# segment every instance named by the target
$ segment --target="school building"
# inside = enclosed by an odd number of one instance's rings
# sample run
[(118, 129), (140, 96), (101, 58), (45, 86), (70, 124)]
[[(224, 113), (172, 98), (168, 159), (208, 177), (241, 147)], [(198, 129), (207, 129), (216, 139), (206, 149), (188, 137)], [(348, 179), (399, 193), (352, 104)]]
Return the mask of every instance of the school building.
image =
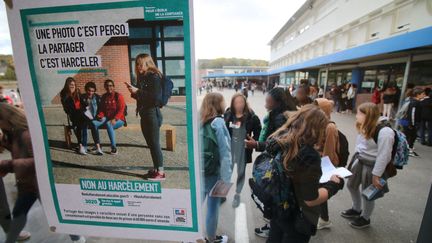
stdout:
[(334, 83), (339, 85), (345, 82), (356, 83), (358, 88), (357, 104), (370, 101), (372, 89), (376, 83), (382, 87), (386, 82), (395, 82), (404, 94), (408, 82), (417, 86), (432, 87), (432, 0), (307, 0), (284, 25), (270, 41), (271, 50), (270, 69), (266, 74), (267, 80), (270, 84), (277, 83), (282, 86), (299, 83), (301, 79), (307, 79), (312, 83), (327, 87)]

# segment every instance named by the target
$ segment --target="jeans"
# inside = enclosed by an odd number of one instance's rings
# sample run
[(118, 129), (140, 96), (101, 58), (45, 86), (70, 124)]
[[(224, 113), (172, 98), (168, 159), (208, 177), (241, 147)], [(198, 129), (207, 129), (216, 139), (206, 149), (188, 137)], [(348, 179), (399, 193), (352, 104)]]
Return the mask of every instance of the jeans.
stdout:
[[(421, 123), (420, 129), (420, 133), (421, 143), (427, 143), (430, 145), (432, 145), (432, 121), (430, 121), (422, 120)], [(426, 133), (428, 137), (427, 142), (426, 141)]]
[(148, 146), (150, 150), (154, 168), (157, 169), (163, 167), (163, 157), (161, 148), (160, 143), (160, 128), (162, 124), (163, 119), (161, 114), (160, 109), (155, 107), (155, 108), (144, 109), (140, 111), (141, 123), (141, 130)]
[(409, 127), (411, 126), (403, 126), (403, 130), (402, 130), (405, 135), (410, 149), (412, 149), (414, 148), (414, 144), (417, 137), (417, 130), (415, 126)]
[(38, 195), (35, 193), (23, 193), (19, 194), (12, 213), (13, 216), (10, 225), (10, 229), (7, 234), (6, 243), (15, 243), (20, 233), (25, 226), (27, 219), (27, 215), (33, 204), (38, 199)]
[(209, 196), (209, 194), (211, 190), (219, 179), (219, 176), (209, 176), (204, 178), (204, 190), (202, 202), (204, 202), (207, 197), (207, 205), (206, 226), (207, 239), (211, 240), (215, 239), (216, 235), (217, 226), (218, 222), (219, 212), (220, 202), (221, 204), (220, 198), (216, 197), (213, 197)]
[(307, 235), (304, 235), (300, 233), (295, 230), (295, 217), (293, 217), (286, 222), (285, 221), (283, 226), (278, 223), (278, 219), (279, 218), (275, 217), (271, 219), (270, 224), (270, 230), (269, 237), (266, 242), (269, 243), (306, 243), (310, 241), (311, 236)]
[(323, 203), (320, 206), (320, 216), (324, 221), (328, 221), (329, 219), (328, 207), (328, 203), (327, 201)]
[[(362, 191), (368, 187), (370, 185), (365, 185), (362, 183), (360, 187), (353, 187), (348, 178), (347, 187), (351, 195), (351, 196), (353, 202), (352, 209), (353, 209), (358, 212), (362, 211), (361, 216), (367, 220), (369, 220), (372, 213), (374, 209), (375, 203), (375, 201), (369, 201), (365, 198), (367, 197), (362, 196)], [(362, 176), (363, 175), (364, 177), (367, 173), (367, 166), (363, 166)]]
[(98, 144), (100, 144), (99, 132), (98, 127), (95, 126), (92, 121), (88, 120), (84, 122), (82, 130), (82, 145), (85, 147), (87, 147), (88, 143), (88, 134), (87, 129), (90, 127), (92, 135), (95, 145)]
[(115, 132), (114, 130), (119, 128), (123, 126), (124, 125), (124, 121), (120, 120), (116, 120), (116, 122), (113, 126), (111, 123), (111, 122), (104, 117), (101, 121), (95, 120), (92, 121), (92, 122), (96, 129), (97, 129), (103, 125), (105, 124), (107, 129), (107, 130), (111, 145), (111, 148), (116, 148)]
[[(241, 159), (243, 160), (237, 161), (237, 174), (236, 189), (236, 193), (239, 194), (240, 194), (244, 185), (245, 181), (245, 177), (246, 163), (244, 159), (245, 158)], [(231, 169), (233, 169), (234, 165), (234, 163), (233, 162)]]

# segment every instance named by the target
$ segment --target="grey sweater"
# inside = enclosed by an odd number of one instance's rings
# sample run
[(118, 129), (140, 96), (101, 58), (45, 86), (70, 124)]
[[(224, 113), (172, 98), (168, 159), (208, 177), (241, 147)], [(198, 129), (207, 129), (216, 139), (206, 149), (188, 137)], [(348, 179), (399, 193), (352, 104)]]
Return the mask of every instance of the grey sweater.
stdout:
[(378, 137), (378, 143), (375, 143), (374, 138), (367, 139), (362, 135), (359, 134), (357, 137), (356, 146), (356, 152), (358, 152), (360, 157), (375, 162), (372, 172), (373, 175), (381, 177), (383, 174), (387, 165), (390, 161), (393, 147), (394, 139), (394, 132), (390, 127), (385, 127), (380, 130)]

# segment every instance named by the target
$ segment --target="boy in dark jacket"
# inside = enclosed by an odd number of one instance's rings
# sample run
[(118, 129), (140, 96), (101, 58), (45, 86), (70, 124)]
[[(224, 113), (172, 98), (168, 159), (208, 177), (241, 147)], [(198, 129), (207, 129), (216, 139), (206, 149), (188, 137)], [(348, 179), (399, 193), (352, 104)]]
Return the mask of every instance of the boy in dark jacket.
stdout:
[[(420, 130), (421, 138), (421, 142), (423, 145), (432, 146), (432, 98), (430, 97), (431, 93), (431, 89), (426, 87), (425, 91), (425, 95), (424, 99), (420, 101), (421, 111), (421, 123)], [(426, 134), (428, 135), (427, 140), (426, 142)]]
[(417, 130), (419, 127), (421, 119), (421, 109), (420, 102), (425, 96), (424, 90), (421, 88), (415, 88), (413, 91), (413, 97), (410, 101), (409, 107), (407, 113), (407, 118), (408, 122), (407, 125), (403, 126), (403, 132), (406, 136), (410, 149), (410, 156), (414, 156), (415, 157), (420, 156), (415, 152), (414, 151), (414, 144), (417, 137)]

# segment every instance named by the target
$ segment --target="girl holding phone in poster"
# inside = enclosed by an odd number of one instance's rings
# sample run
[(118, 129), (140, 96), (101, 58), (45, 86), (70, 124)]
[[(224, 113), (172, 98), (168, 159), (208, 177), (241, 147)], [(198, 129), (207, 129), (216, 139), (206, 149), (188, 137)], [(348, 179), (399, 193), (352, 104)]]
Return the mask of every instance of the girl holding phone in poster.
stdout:
[(154, 168), (148, 171), (146, 178), (150, 180), (165, 180), (165, 175), (163, 165), (163, 157), (160, 142), (160, 126), (161, 128), (163, 118), (160, 110), (162, 97), (162, 84), (163, 74), (156, 66), (150, 55), (146, 54), (138, 54), (135, 60), (135, 73), (137, 81), (137, 88), (132, 87), (130, 83), (125, 83), (133, 98), (137, 100), (137, 111), (141, 118), (141, 129), (144, 137), (150, 150)]

